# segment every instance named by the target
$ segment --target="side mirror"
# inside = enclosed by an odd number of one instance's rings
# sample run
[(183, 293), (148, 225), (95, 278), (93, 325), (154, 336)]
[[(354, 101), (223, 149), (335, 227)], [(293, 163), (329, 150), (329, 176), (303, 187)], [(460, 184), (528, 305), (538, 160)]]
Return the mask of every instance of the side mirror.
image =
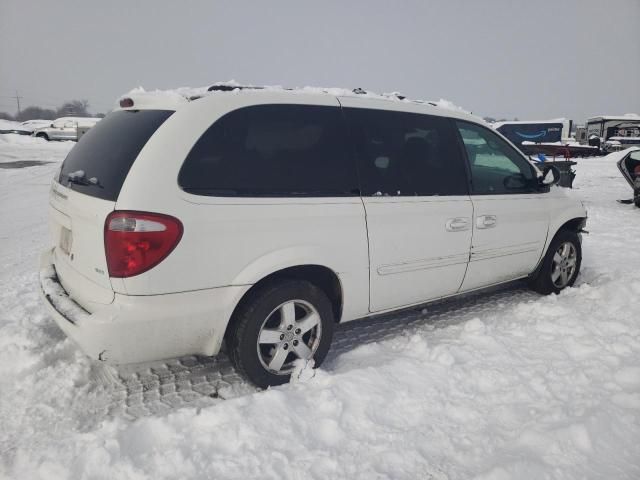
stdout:
[(561, 175), (560, 171), (556, 166), (552, 165), (545, 165), (542, 170), (542, 176), (540, 180), (541, 185), (549, 186), (557, 184), (560, 180)]

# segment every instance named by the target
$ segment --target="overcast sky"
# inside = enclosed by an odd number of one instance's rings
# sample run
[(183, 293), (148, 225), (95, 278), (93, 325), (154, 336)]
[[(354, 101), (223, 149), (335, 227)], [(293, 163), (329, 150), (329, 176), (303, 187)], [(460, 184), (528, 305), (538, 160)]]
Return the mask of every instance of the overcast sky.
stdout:
[(118, 96), (139, 85), (149, 89), (207, 85), (216, 81), (234, 79), (242, 83), (299, 86), (361, 87), (378, 92), (400, 91), (408, 97), (434, 100), (445, 98), (479, 115), (526, 119), (565, 117), (580, 121), (597, 114), (640, 113), (640, 0), (606, 0), (360, 1), (136, 1), (0, 0), (0, 111), (15, 112), (15, 89), (23, 97), (21, 105), (59, 106), (66, 99), (88, 99), (93, 113), (109, 111)]

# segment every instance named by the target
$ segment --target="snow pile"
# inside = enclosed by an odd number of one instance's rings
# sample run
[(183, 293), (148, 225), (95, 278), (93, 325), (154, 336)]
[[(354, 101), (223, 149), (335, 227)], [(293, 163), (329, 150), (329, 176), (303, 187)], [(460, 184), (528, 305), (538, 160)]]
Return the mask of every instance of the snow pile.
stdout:
[(8, 134), (0, 134), (0, 144), (26, 145), (41, 144), (41, 145), (48, 142), (44, 138), (40, 138), (28, 135), (23, 135), (12, 133)]
[[(49, 182), (66, 151), (53, 142), (37, 149), (0, 144), (0, 161), (33, 159), (54, 160), (52, 164), (30, 169), (0, 170), (0, 442), (0, 479), (195, 479), (199, 478), (444, 479), (640, 478), (640, 251), (632, 243), (640, 234), (640, 209), (614, 202), (631, 194), (610, 158), (578, 160), (575, 193), (584, 197), (589, 211), (589, 235), (585, 236), (583, 271), (577, 286), (557, 296), (543, 297), (518, 287), (416, 311), (409, 321), (406, 314), (346, 325), (337, 330), (333, 349), (324, 366), (315, 372), (300, 363), (296, 371), (296, 383), (193, 408), (166, 408), (170, 412), (133, 421), (105, 415), (107, 394), (96, 380), (98, 370), (48, 318), (38, 296), (37, 258), (47, 241), (46, 223)], [(130, 392), (141, 397), (155, 392)]]
[(619, 161), (629, 153), (629, 151), (640, 150), (640, 147), (634, 147), (630, 147), (624, 150), (621, 150), (611, 153), (601, 158), (608, 163), (615, 164)]
[(1, 119), (0, 120), (0, 131), (5, 130), (21, 129), (20, 128), (21, 126), (19, 122), (9, 120)]

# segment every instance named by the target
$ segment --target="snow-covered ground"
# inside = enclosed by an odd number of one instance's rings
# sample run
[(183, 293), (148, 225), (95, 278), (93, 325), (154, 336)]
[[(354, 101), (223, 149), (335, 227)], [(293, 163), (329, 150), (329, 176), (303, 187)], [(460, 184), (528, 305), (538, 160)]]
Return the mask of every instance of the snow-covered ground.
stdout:
[[(583, 196), (589, 210), (589, 236), (585, 236), (583, 270), (576, 287), (556, 296), (540, 297), (519, 284), (481, 296), (477, 295), (407, 313), (345, 325), (336, 332), (333, 349), (324, 366), (314, 374), (303, 369), (298, 382), (259, 393), (241, 381), (224, 357), (216, 360), (188, 358), (118, 371), (88, 361), (46, 315), (38, 297), (37, 260), (47, 241), (47, 199), (50, 180), (72, 143), (49, 143), (28, 137), (0, 134), (0, 479), (173, 479), (177, 478), (452, 479), (640, 479), (640, 209), (614, 201), (632, 194), (610, 158), (579, 160), (574, 193)], [(14, 162), (53, 162), (22, 168)]]

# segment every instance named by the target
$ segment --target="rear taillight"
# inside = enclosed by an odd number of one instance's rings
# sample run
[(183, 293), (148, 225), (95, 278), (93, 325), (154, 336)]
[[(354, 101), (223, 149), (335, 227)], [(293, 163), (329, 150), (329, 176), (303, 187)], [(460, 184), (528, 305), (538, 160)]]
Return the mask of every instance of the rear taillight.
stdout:
[(108, 269), (110, 277), (124, 278), (133, 276), (147, 271), (157, 265), (171, 253), (181, 239), (183, 228), (179, 220), (171, 216), (153, 213), (132, 211), (114, 211), (107, 218), (105, 222), (105, 249)]

